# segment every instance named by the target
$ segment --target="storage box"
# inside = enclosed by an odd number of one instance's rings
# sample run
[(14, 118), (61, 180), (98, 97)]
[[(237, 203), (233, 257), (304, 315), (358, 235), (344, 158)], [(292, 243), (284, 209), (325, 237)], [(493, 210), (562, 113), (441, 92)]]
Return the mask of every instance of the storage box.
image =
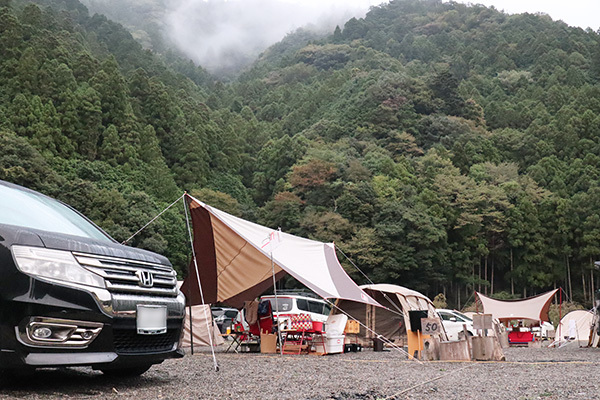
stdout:
[(339, 353), (343, 353), (344, 349), (345, 335), (338, 335), (324, 334), (321, 341), (319, 337), (314, 342), (315, 351), (318, 353), (334, 354)]
[(360, 326), (359, 321), (355, 320), (348, 320), (346, 324), (344, 332), (347, 334), (358, 334), (360, 331)]
[(277, 351), (277, 335), (275, 334), (261, 334), (260, 337), (260, 352), (269, 354), (272, 353), (276, 353)]

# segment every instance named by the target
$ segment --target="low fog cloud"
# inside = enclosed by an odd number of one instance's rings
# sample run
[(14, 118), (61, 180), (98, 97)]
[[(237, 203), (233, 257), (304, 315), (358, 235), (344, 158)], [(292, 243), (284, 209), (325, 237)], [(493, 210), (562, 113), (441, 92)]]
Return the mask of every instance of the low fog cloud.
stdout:
[(352, 16), (363, 17), (371, 5), (376, 5), (385, 1), (359, 0), (216, 0), (172, 0), (170, 5), (166, 21), (166, 29), (171, 40), (195, 62), (214, 73), (221, 73), (237, 69), (241, 65), (248, 64), (261, 52), (298, 28), (308, 26), (312, 29), (331, 32), (337, 23), (341, 26)]

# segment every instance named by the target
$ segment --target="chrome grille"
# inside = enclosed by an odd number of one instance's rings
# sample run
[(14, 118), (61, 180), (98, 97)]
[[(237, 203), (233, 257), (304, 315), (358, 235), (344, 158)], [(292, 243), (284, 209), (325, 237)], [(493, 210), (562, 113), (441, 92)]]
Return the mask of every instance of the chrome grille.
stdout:
[[(106, 256), (102, 256), (80, 253), (73, 253), (78, 262), (85, 268), (101, 276), (105, 279), (108, 290), (112, 292), (125, 293), (132, 293), (165, 296), (177, 296), (177, 283), (175, 271), (169, 266), (153, 263), (127, 259)], [(149, 286), (147, 276), (151, 276), (152, 283)], [(139, 278), (143, 275), (146, 279)]]

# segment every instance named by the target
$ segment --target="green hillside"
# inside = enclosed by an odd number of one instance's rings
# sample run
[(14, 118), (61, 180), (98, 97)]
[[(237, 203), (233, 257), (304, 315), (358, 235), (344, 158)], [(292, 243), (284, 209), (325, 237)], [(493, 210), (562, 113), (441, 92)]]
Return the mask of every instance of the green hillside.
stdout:
[[(372, 281), (401, 284), (433, 296), (444, 291), (452, 306), (461, 307), (475, 290), (518, 297), (561, 286), (576, 300), (590, 304), (597, 284), (592, 261), (600, 259), (600, 41), (598, 33), (569, 27), (544, 15), (506, 15), (492, 8), (434, 1), (398, 0), (371, 10), (364, 19), (353, 19), (325, 38), (300, 30), (267, 50), (255, 64), (231, 83), (220, 82), (185, 60), (144, 50), (123, 27), (98, 15), (93, 16), (76, 0), (2, 1), (0, 11), (0, 178), (31, 187), (59, 198), (78, 208), (119, 240), (124, 240), (187, 190), (209, 203), (257, 222), (316, 239), (334, 242)], [(176, 207), (134, 240), (134, 244), (167, 254), (183, 274), (189, 257), (181, 205)], [(358, 282), (365, 282), (361, 274), (340, 254), (350, 273)]]

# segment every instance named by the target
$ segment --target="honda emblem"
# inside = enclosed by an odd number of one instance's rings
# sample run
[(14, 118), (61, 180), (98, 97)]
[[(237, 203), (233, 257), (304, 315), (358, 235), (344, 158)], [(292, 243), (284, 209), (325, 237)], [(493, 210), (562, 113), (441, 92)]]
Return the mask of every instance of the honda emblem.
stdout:
[(147, 271), (138, 270), (136, 273), (137, 278), (138, 276), (139, 286), (144, 287), (152, 287), (154, 283), (153, 280), (153, 275), (151, 272)]

